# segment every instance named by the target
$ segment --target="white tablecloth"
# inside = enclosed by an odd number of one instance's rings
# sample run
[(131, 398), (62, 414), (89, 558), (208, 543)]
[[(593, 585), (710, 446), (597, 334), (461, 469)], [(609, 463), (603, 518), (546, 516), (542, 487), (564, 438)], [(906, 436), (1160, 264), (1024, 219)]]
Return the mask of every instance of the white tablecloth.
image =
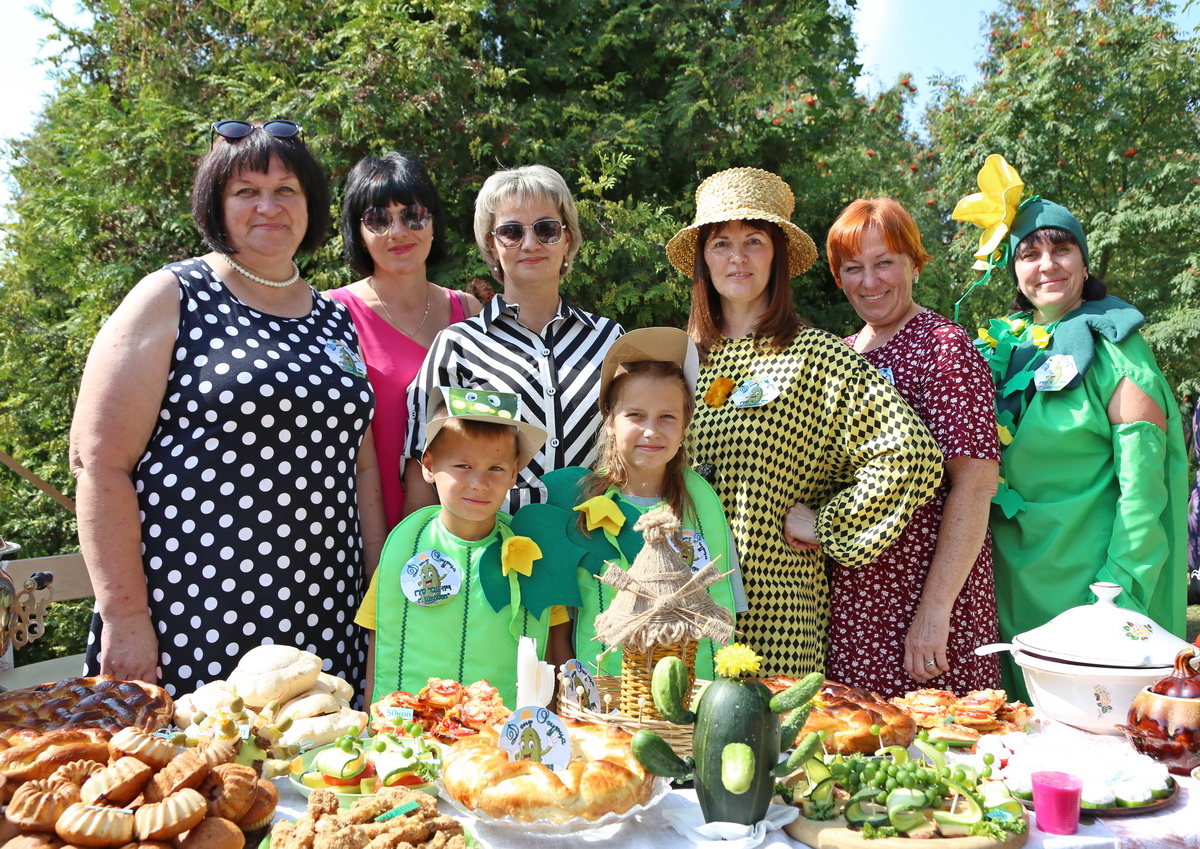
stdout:
[[(1154, 813), (1128, 817), (1084, 820), (1077, 835), (1067, 836), (1048, 835), (1038, 830), (1033, 814), (1026, 849), (1200, 849), (1200, 781), (1177, 777), (1181, 793), (1171, 806)], [(660, 808), (698, 805), (694, 791), (686, 789), (671, 790), (657, 807), (628, 821), (590, 833), (583, 832), (567, 837), (541, 837), (521, 830), (497, 828), (472, 821), (467, 823), (473, 834), (490, 849), (578, 849), (589, 844), (611, 841), (622, 849), (686, 849), (691, 845), (669, 826)], [(305, 800), (287, 779), (278, 779), (281, 797), (278, 818), (295, 818), (304, 812)], [(780, 831), (770, 833), (760, 846), (770, 849), (796, 849), (806, 846)], [(445, 813), (455, 813), (442, 802)]]

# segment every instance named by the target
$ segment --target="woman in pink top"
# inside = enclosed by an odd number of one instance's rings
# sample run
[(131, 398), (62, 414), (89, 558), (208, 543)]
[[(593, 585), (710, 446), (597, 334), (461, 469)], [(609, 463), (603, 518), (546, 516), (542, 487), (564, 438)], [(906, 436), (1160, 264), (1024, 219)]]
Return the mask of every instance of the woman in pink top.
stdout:
[(407, 417), (406, 390), (422, 364), (429, 346), (439, 331), (478, 312), (481, 304), (471, 295), (437, 286), (427, 280), (427, 268), (441, 262), (447, 254), (442, 228), (445, 220), (442, 202), (420, 158), (408, 152), (389, 152), (380, 157), (367, 157), (355, 165), (348, 176), (341, 218), (341, 232), (348, 263), (363, 278), (326, 294), (347, 307), (353, 319), (376, 400), (372, 430), (375, 435), (387, 527), (390, 531), (402, 518), (404, 494), (400, 475)]

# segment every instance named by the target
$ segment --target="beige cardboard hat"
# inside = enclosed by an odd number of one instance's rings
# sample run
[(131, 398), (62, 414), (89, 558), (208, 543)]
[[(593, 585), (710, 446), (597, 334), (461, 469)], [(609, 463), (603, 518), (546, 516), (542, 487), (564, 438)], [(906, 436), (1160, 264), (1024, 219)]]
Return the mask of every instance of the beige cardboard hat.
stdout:
[(436, 417), (428, 422), (425, 429), (425, 446), (429, 446), (448, 420), (454, 419), (478, 421), (491, 424), (514, 426), (518, 432), (519, 468), (524, 468), (543, 446), (547, 439), (546, 431), (531, 423), (520, 420), (521, 398), (516, 394), (488, 390), (483, 388), (441, 387), (445, 404), (437, 406)]
[(674, 267), (689, 278), (694, 276), (696, 243), (699, 229), (704, 224), (731, 221), (764, 220), (780, 225), (787, 239), (789, 278), (797, 276), (810, 268), (817, 259), (817, 250), (813, 240), (790, 220), (795, 206), (794, 195), (787, 183), (771, 172), (754, 168), (733, 168), (711, 175), (698, 186), (696, 192), (696, 219), (693, 224), (679, 231), (667, 244), (668, 259)]
[(618, 338), (607, 351), (602, 364), (599, 397), (602, 402), (620, 364), (644, 361), (660, 361), (673, 363), (682, 369), (686, 383), (693, 394), (696, 390), (699, 366), (698, 352), (693, 342), (683, 330), (667, 327), (650, 327), (631, 331)]

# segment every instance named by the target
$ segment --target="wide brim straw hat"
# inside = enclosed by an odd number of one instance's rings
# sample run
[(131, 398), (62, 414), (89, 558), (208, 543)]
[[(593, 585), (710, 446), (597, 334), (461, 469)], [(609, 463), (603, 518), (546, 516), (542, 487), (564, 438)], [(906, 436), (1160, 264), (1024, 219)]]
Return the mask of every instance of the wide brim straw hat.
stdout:
[(698, 186), (696, 192), (696, 220), (690, 225), (682, 229), (668, 242), (666, 250), (670, 263), (685, 276), (692, 278), (695, 271), (695, 254), (699, 228), (706, 224), (730, 221), (762, 220), (779, 224), (788, 240), (788, 278), (795, 277), (809, 269), (817, 260), (817, 250), (812, 238), (789, 220), (795, 208), (794, 194), (785, 181), (773, 173), (758, 168), (733, 168), (711, 175)]

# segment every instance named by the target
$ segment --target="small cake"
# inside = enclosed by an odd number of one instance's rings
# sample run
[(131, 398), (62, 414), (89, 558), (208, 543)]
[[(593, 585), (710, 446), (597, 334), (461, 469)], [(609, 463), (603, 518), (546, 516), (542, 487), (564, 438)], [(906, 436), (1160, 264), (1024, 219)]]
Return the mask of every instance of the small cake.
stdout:
[(56, 827), (56, 832), (64, 840), (79, 847), (118, 847), (130, 842), (133, 836), (134, 814), (126, 809), (101, 807), (78, 802), (68, 807), (59, 818)]
[(11, 823), (27, 831), (54, 833), (56, 822), (66, 809), (80, 800), (79, 788), (72, 784), (51, 782), (50, 780), (37, 780), (27, 782), (18, 787), (7, 806), (5, 817)]
[(197, 790), (186, 788), (171, 794), (160, 802), (148, 803), (136, 809), (135, 814), (134, 832), (139, 840), (161, 840), (168, 839), (189, 830), (205, 818), (207, 803)]
[(109, 766), (97, 772), (87, 779), (81, 789), (80, 797), (83, 802), (90, 805), (104, 803), (120, 806), (131, 802), (142, 792), (153, 772), (150, 766), (133, 757), (122, 757)]
[(53, 782), (68, 783), (81, 787), (91, 776), (105, 768), (103, 764), (89, 760), (77, 760), (60, 766), (50, 775), (49, 780)]
[(175, 838), (174, 843), (178, 849), (241, 849), (245, 843), (245, 836), (241, 829), (227, 819), (209, 816), (187, 832)]
[(167, 740), (137, 728), (126, 728), (115, 734), (109, 743), (114, 758), (129, 756), (139, 760), (156, 770), (161, 769), (176, 756), (175, 746)]
[(212, 769), (196, 752), (186, 751), (175, 758), (154, 776), (146, 786), (144, 791), (146, 802), (158, 802), (170, 795), (184, 789), (196, 789)]
[(255, 769), (247, 765), (235, 764), (220, 764), (214, 768), (200, 785), (199, 791), (206, 799), (208, 806), (207, 816), (222, 818), (236, 822), (247, 813), (255, 798), (258, 775)]
[(241, 830), (249, 832), (263, 828), (270, 824), (273, 819), (279, 799), (278, 789), (270, 780), (260, 779), (256, 783), (256, 792), (248, 810), (236, 823)]

